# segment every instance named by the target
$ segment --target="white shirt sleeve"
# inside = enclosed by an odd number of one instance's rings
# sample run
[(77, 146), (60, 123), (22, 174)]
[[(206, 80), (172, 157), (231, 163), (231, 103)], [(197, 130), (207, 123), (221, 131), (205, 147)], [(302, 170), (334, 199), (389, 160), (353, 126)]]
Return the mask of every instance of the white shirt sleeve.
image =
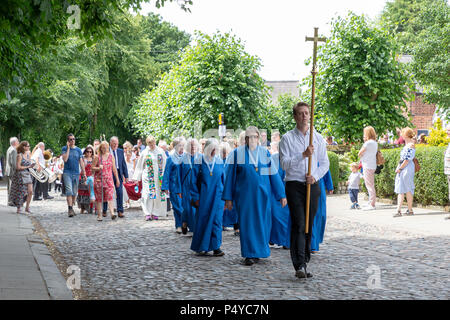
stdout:
[(291, 142), (287, 140), (291, 138), (292, 137), (284, 136), (283, 136), (280, 142), (279, 147), (279, 155), (281, 168), (285, 171), (289, 170), (292, 167), (298, 166), (305, 158), (304, 158), (302, 153), (293, 156), (289, 154), (288, 146)]

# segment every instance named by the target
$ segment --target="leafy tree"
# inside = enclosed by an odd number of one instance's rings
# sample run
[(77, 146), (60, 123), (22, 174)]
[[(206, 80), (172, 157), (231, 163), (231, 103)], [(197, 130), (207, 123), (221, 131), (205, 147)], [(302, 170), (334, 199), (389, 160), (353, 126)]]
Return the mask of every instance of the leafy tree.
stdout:
[(441, 7), (447, 5), (447, 0), (395, 0), (391, 2), (387, 2), (385, 7), (382, 12), (380, 22), (386, 29), (391, 30), (396, 35), (396, 39), (400, 45), (400, 51), (405, 54), (412, 54), (415, 44), (420, 41), (418, 36), (421, 32), (434, 24), (433, 18), (424, 13), (428, 11), (430, 7), (437, 6)]
[[(112, 36), (112, 29), (114, 16), (132, 9), (136, 11), (141, 9), (142, 0), (75, 0), (71, 1), (49, 0), (5, 0), (0, 7), (0, 56), (0, 98), (11, 98), (11, 94), (20, 91), (24, 84), (35, 87), (38, 83), (33, 76), (30, 69), (36, 54), (45, 53), (52, 46), (56, 45), (58, 41), (69, 36), (77, 36), (89, 46), (108, 36)], [(192, 4), (192, 0), (181, 0), (181, 8), (185, 10)], [(155, 5), (159, 7), (172, 0), (155, 0)], [(73, 24), (74, 15), (80, 17), (80, 21), (78, 25)], [(68, 25), (74, 25), (74, 28), (69, 28)], [(76, 5), (77, 9), (69, 7)]]
[(437, 1), (425, 8), (420, 17), (428, 27), (422, 30), (418, 36), (418, 40), (413, 49), (413, 56), (412, 69), (414, 74), (414, 78), (424, 87), (425, 100), (430, 103), (435, 103), (442, 112), (450, 118), (450, 113), (448, 112), (450, 108), (450, 61), (449, 57), (450, 43), (450, 5)]
[(294, 128), (296, 124), (293, 118), (292, 111), (292, 107), (301, 100), (297, 97), (292, 94), (288, 93), (286, 94), (282, 94), (278, 96), (277, 103), (269, 105), (268, 115), (267, 118), (268, 125), (267, 129), (271, 129), (273, 131), (278, 131), (283, 134), (290, 130)]
[[(72, 37), (58, 41), (55, 45), (51, 45), (48, 50), (35, 57), (30, 67), (31, 72), (38, 75), (39, 86), (32, 89), (24, 84), (20, 93), (16, 93), (11, 100), (0, 100), (0, 134), (2, 149), (8, 147), (7, 139), (11, 136), (19, 136), (23, 139), (28, 139), (33, 144), (39, 141), (45, 141), (47, 146), (58, 152), (65, 143), (65, 137), (68, 132), (73, 132), (77, 137), (77, 144), (84, 145), (90, 143), (102, 133), (109, 137), (116, 134), (121, 141), (132, 138), (134, 134), (127, 120), (127, 116), (132, 104), (145, 88), (154, 86), (163, 71), (164, 65), (155, 61), (160, 55), (151, 51), (154, 34), (150, 32), (152, 27), (157, 27), (162, 18), (151, 13), (145, 17), (139, 15), (133, 16), (128, 13), (115, 14), (114, 20), (113, 37), (103, 39), (89, 47), (83, 46), (84, 40), (77, 37)], [(173, 44), (173, 38), (182, 39), (181, 44), (189, 42), (189, 36), (172, 25), (165, 24), (164, 37), (158, 40), (161, 45), (166, 41)], [(176, 54), (168, 58), (177, 59)], [(149, 26), (147, 20), (154, 22)]]
[(216, 33), (211, 36), (197, 32), (196, 37), (196, 44), (186, 49), (183, 53), (179, 64), (175, 65), (162, 79), (156, 88), (140, 97), (131, 116), (134, 120), (134, 126), (140, 134), (152, 134), (157, 137), (170, 137), (174, 134), (180, 134), (180, 130), (194, 134), (195, 122), (201, 120), (203, 130), (217, 128), (217, 118), (219, 113), (224, 113), (227, 128), (233, 129), (244, 128), (251, 124), (266, 128), (268, 124), (268, 87), (265, 86), (264, 81), (257, 73), (261, 65), (259, 58), (250, 55), (244, 51), (244, 47), (239, 39), (229, 34)]
[[(350, 141), (362, 141), (362, 128), (368, 125), (373, 126), (377, 132), (384, 132), (396, 127), (403, 127), (411, 123), (402, 114), (407, 111), (404, 99), (408, 99), (408, 87), (411, 87), (411, 82), (405, 70), (405, 66), (400, 64), (394, 51), (395, 46), (391, 36), (384, 30), (371, 24), (364, 16), (357, 16), (351, 13), (344, 19), (339, 17), (333, 21), (331, 35), (325, 44), (320, 47), (318, 55), (318, 65), (316, 103), (317, 112), (319, 120), (326, 123), (326, 127), (318, 129), (329, 130), (329, 134)], [(305, 79), (306, 84), (311, 79)]]

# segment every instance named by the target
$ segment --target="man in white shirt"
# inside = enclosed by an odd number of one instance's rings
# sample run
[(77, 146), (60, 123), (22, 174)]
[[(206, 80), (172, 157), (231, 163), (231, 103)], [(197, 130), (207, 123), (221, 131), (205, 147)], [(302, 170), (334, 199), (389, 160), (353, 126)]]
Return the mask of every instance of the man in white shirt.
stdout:
[[(317, 182), (324, 176), (329, 169), (329, 161), (324, 140), (322, 136), (314, 130), (313, 137), (313, 145), (309, 147), (310, 127), (310, 106), (303, 102), (299, 102), (293, 108), (293, 114), (296, 124), (296, 128), (288, 132), (283, 136), (279, 145), (280, 163), (282, 168), (286, 173), (286, 193), (291, 219), (291, 227), (290, 250), (291, 257), (296, 273), (296, 277), (301, 278), (311, 277), (312, 275), (306, 271), (306, 265), (310, 259), (310, 252), (311, 234), (314, 217), (318, 207), (318, 202), (320, 195), (320, 188)], [(309, 234), (305, 235), (306, 219), (306, 196), (307, 184), (311, 185), (310, 196)], [(311, 175), (308, 175), (308, 157), (312, 157), (311, 166)]]

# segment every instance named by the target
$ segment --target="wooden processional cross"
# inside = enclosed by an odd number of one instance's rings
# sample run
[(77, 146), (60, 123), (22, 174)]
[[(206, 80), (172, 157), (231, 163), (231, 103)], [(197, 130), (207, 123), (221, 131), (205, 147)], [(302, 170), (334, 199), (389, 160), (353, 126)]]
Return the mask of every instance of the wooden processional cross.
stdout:
[[(314, 41), (313, 52), (313, 64), (311, 73), (312, 75), (312, 94), (311, 99), (310, 122), (310, 135), (309, 146), (313, 146), (313, 134), (314, 112), (315, 92), (316, 76), (317, 72), (316, 68), (317, 48), (317, 44), (319, 41), (324, 43), (327, 39), (323, 37), (319, 38), (318, 35), (318, 29), (317, 26), (314, 30), (314, 37), (306, 37), (305, 41)], [(310, 195), (311, 185), (307, 183), (306, 207), (306, 217), (305, 234), (309, 234), (309, 227)], [(308, 157), (308, 175), (311, 175), (311, 171), (312, 157)]]

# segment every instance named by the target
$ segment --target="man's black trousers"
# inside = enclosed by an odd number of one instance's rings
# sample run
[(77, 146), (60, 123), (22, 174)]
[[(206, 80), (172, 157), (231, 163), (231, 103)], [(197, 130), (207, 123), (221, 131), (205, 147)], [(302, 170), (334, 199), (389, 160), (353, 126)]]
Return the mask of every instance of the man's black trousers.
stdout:
[(287, 181), (285, 187), (288, 205), (290, 213), (291, 221), (290, 252), (293, 265), (295, 270), (298, 270), (307, 264), (310, 258), (310, 250), (312, 227), (314, 219), (318, 206), (318, 202), (321, 191), (318, 183), (312, 184), (310, 192), (310, 206), (309, 229), (309, 233), (305, 237), (306, 213), (306, 201), (307, 187), (306, 183), (298, 181)]

